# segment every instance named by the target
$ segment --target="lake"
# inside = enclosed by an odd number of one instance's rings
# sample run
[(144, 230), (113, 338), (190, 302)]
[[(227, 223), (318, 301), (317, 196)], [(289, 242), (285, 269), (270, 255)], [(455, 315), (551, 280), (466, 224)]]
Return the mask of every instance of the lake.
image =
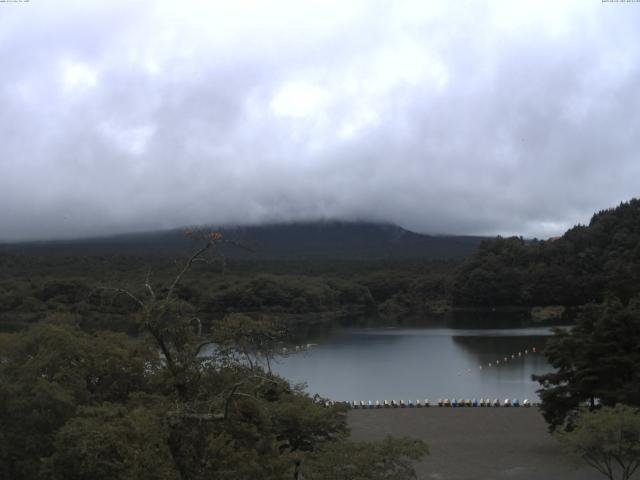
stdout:
[(540, 386), (531, 379), (531, 375), (546, 373), (552, 369), (540, 352), (552, 330), (547, 327), (471, 329), (465, 328), (392, 328), (373, 328), (345, 328), (333, 329), (316, 345), (312, 345), (305, 351), (293, 353), (278, 360), (272, 369), (294, 383), (307, 382), (309, 393), (336, 400), (412, 400), (429, 398), (433, 402), (440, 398), (516, 398), (537, 401), (536, 391)]

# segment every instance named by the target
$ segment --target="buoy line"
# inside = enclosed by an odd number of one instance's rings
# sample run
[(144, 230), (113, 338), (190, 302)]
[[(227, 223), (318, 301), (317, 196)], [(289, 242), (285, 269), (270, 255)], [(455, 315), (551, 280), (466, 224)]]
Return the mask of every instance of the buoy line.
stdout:
[[(406, 408), (420, 408), (433, 406), (454, 408), (467, 407), (524, 407), (539, 406), (540, 402), (532, 402), (525, 398), (521, 403), (517, 398), (512, 399), (506, 398), (502, 401), (497, 398), (492, 399), (488, 398), (458, 399), (439, 398), (434, 405), (429, 399), (419, 400), (400, 400), (366, 401), (362, 400), (344, 401), (338, 401), (328, 400), (324, 401), (324, 405), (328, 407), (337, 404), (345, 404), (352, 409)], [(539, 353), (538, 349), (534, 346), (529, 349), (522, 350), (492, 362), (485, 364), (487, 368), (495, 368), (506, 364), (511, 360), (523, 359), (531, 355)], [(472, 374), (472, 368), (468, 368), (465, 373)], [(483, 364), (478, 366), (477, 370), (483, 370)], [(456, 375), (460, 376), (463, 372), (461, 371)]]
[[(486, 368), (498, 367), (498, 366), (506, 364), (511, 360), (516, 360), (525, 358), (531, 354), (535, 354), (539, 352), (538, 351), (535, 346), (530, 349), (526, 349), (523, 351), (519, 351), (510, 355), (505, 355), (502, 359), (498, 359), (493, 362), (489, 362), (486, 364)], [(478, 370), (482, 370), (484, 365), (478, 365)]]
[(474, 408), (501, 407), (505, 408), (512, 407), (522, 407), (527, 408), (533, 406), (538, 406), (539, 402), (532, 402), (525, 398), (522, 402), (517, 398), (501, 400), (497, 398), (463, 399), (456, 399), (440, 398), (433, 404), (429, 399), (419, 400), (394, 400), (372, 401), (356, 400), (349, 402), (325, 401), (324, 405), (328, 407), (338, 404), (345, 404), (352, 409), (370, 409), (393, 408), (428, 408), (434, 406), (445, 408)]

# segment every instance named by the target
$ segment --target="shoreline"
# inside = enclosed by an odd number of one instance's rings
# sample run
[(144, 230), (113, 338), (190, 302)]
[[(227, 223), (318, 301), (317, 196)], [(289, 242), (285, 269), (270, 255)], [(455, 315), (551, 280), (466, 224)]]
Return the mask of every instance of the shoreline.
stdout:
[(348, 411), (347, 417), (352, 439), (362, 441), (380, 440), (387, 435), (406, 436), (423, 440), (428, 444), (430, 453), (416, 464), (417, 478), (421, 480), (493, 480), (502, 479), (525, 480), (598, 480), (603, 476), (592, 468), (585, 465), (575, 468), (562, 453), (557, 443), (548, 432), (546, 423), (537, 408), (447, 408), (431, 407), (422, 408), (352, 409)]

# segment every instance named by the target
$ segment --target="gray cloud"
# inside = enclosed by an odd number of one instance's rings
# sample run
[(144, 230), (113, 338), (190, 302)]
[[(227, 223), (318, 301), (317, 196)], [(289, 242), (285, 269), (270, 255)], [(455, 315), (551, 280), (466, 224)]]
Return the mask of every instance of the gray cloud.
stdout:
[(638, 195), (640, 179), (640, 35), (640, 4), (585, 2), (429, 2), (255, 2), (157, 2), (152, 9), (126, 2), (0, 4), (0, 56), (4, 81), (0, 87), (0, 239), (69, 237), (207, 223), (242, 223), (329, 218), (387, 221), (426, 233), (555, 235), (577, 222), (587, 222), (592, 212)]

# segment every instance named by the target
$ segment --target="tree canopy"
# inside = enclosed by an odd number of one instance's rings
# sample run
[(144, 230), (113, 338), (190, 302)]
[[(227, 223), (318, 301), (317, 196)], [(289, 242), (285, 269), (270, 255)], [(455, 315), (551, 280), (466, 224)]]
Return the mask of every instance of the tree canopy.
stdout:
[(576, 417), (573, 428), (569, 431), (560, 431), (555, 433), (556, 438), (560, 441), (567, 453), (582, 460), (611, 480), (618, 478), (622, 480), (629, 480), (640, 465), (640, 415), (637, 409), (619, 403), (614, 407), (606, 407), (593, 411), (582, 408)]
[(616, 298), (610, 298), (602, 304), (590, 304), (584, 308), (574, 327), (569, 330), (557, 330), (554, 336), (548, 340), (544, 352), (547, 358), (556, 371), (534, 377), (543, 386), (539, 393), (545, 418), (553, 429), (562, 425), (571, 425), (573, 415), (581, 405), (588, 404), (593, 408), (598, 404), (612, 406), (618, 403), (640, 406), (640, 297), (636, 297), (625, 304)]
[[(112, 302), (123, 301), (138, 334), (134, 336), (101, 330), (87, 331), (80, 327), (82, 315), (59, 313), (27, 329), (0, 337), (0, 477), (16, 480), (155, 479), (169, 480), (232, 479), (280, 479), (303, 475), (312, 479), (336, 478), (332, 472), (377, 463), (376, 453), (385, 450), (383, 468), (373, 478), (406, 479), (414, 477), (411, 462), (427, 452), (423, 443), (392, 438), (366, 448), (347, 441), (346, 406), (308, 395), (304, 390), (271, 373), (267, 361), (287, 339), (279, 327), (269, 322), (239, 314), (229, 315), (205, 329), (192, 303), (179, 293), (184, 277), (223, 239), (214, 232), (206, 237), (204, 246), (190, 256), (171, 281), (163, 285), (152, 282), (149, 273), (139, 288), (104, 288), (101, 293), (112, 296)], [(55, 288), (47, 290), (47, 295), (62, 296)], [(352, 452), (348, 457), (331, 455), (340, 451)], [(71, 283), (63, 291), (76, 288)]]
[(453, 303), (458, 305), (496, 306), (501, 305), (561, 305), (570, 306), (602, 301), (607, 295), (614, 295), (626, 302), (640, 290), (640, 199), (633, 199), (612, 209), (603, 210), (593, 216), (588, 226), (577, 226), (569, 230), (561, 237), (544, 241), (538, 240), (525, 241), (522, 237), (500, 238), (483, 241), (476, 252), (465, 260), (456, 272), (452, 293)]

